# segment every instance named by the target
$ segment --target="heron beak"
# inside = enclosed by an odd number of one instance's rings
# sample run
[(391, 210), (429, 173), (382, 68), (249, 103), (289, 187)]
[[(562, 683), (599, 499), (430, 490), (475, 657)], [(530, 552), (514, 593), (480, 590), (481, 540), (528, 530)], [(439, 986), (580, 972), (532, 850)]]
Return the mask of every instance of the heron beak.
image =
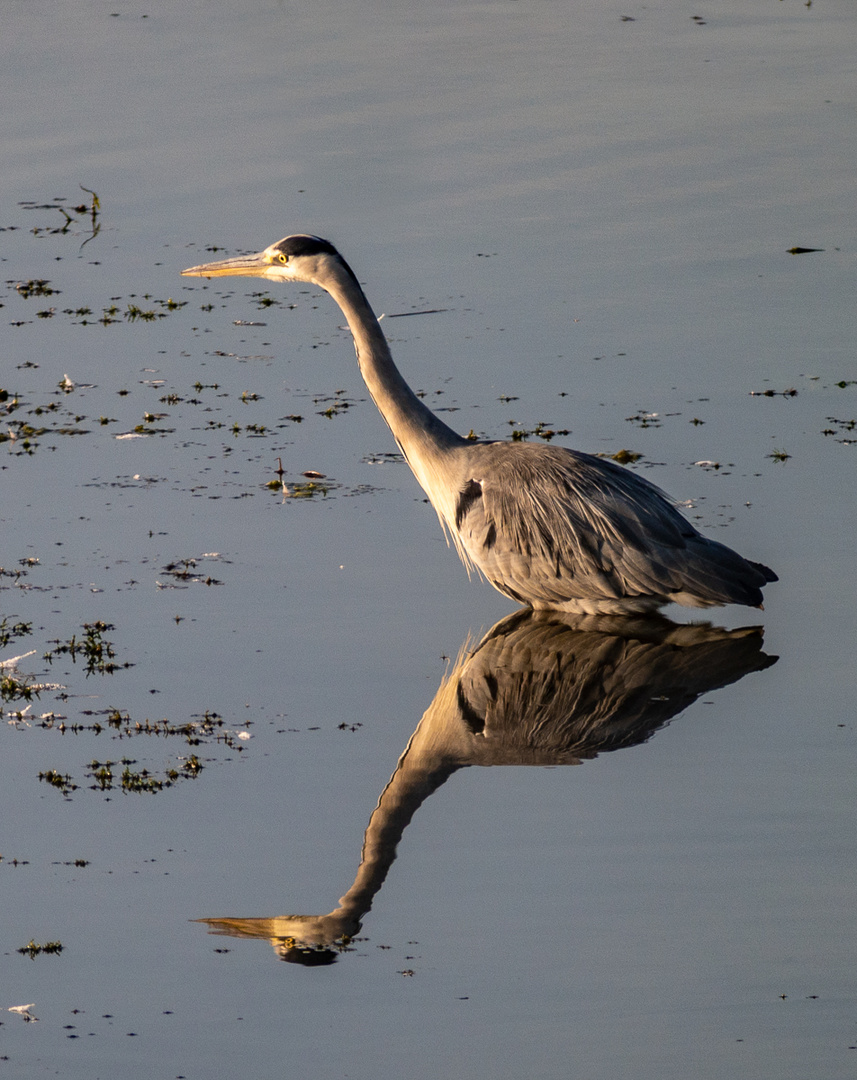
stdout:
[(183, 276), (214, 277), (219, 276), (264, 276), (270, 262), (264, 251), (253, 254), (240, 256), (196, 266), (186, 269), (181, 272)]

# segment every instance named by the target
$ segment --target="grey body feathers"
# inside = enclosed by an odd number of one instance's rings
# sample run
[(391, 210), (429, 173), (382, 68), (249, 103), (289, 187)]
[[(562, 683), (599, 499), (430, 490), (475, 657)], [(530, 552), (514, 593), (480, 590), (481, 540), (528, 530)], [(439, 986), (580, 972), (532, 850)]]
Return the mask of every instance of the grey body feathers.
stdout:
[(772, 571), (699, 534), (659, 488), (621, 466), (574, 450), (531, 444), (497, 442), (470, 444), (459, 449), (459, 491), (454, 521), (446, 522), (465, 561), (473, 565), (502, 593), (531, 607), (597, 613), (652, 610), (670, 601), (701, 607), (731, 603), (762, 606), (761, 586), (777, 578)]

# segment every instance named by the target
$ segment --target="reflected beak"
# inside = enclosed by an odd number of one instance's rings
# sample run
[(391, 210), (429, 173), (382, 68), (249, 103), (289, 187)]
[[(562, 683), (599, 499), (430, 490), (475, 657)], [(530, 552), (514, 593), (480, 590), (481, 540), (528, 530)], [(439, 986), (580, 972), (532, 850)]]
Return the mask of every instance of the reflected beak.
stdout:
[(199, 265), (186, 269), (181, 272), (183, 276), (213, 277), (220, 276), (263, 276), (270, 263), (264, 252), (246, 255)]

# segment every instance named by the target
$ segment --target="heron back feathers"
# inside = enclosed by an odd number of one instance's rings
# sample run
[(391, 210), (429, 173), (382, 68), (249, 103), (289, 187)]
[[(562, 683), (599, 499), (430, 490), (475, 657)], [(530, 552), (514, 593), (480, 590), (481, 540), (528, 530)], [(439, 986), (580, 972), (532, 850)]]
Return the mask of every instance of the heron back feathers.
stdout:
[(446, 521), (464, 561), (479, 569), (501, 592), (528, 606), (592, 612), (651, 610), (670, 601), (696, 606), (738, 603), (761, 606), (761, 586), (777, 578), (767, 567), (748, 561), (724, 545), (703, 536), (681, 515), (664, 492), (630, 470), (609, 461), (567, 449), (529, 444), (485, 443), (471, 445), (464, 450), (468, 475), (460, 482), (454, 520)]

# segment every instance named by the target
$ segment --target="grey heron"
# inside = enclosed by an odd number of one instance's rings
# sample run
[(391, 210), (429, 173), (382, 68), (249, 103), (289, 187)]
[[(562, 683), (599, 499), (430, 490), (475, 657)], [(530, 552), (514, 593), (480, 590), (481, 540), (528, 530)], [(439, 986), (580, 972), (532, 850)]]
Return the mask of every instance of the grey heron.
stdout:
[(341, 308), (353, 336), (360, 370), (370, 393), (468, 571), (475, 568), (504, 595), (525, 606), (588, 614), (609, 614), (652, 611), (669, 602), (704, 607), (733, 603), (762, 607), (762, 587), (778, 578), (767, 566), (747, 560), (724, 545), (702, 535), (680, 514), (665, 492), (620, 465), (588, 454), (552, 445), (464, 439), (441, 421), (410, 388), (394, 364), (387, 339), (353, 271), (331, 243), (314, 235), (298, 234), (279, 240), (262, 251), (187, 268), (183, 275), (210, 278), (231, 275), (259, 277), (274, 282), (309, 282), (327, 292)]

